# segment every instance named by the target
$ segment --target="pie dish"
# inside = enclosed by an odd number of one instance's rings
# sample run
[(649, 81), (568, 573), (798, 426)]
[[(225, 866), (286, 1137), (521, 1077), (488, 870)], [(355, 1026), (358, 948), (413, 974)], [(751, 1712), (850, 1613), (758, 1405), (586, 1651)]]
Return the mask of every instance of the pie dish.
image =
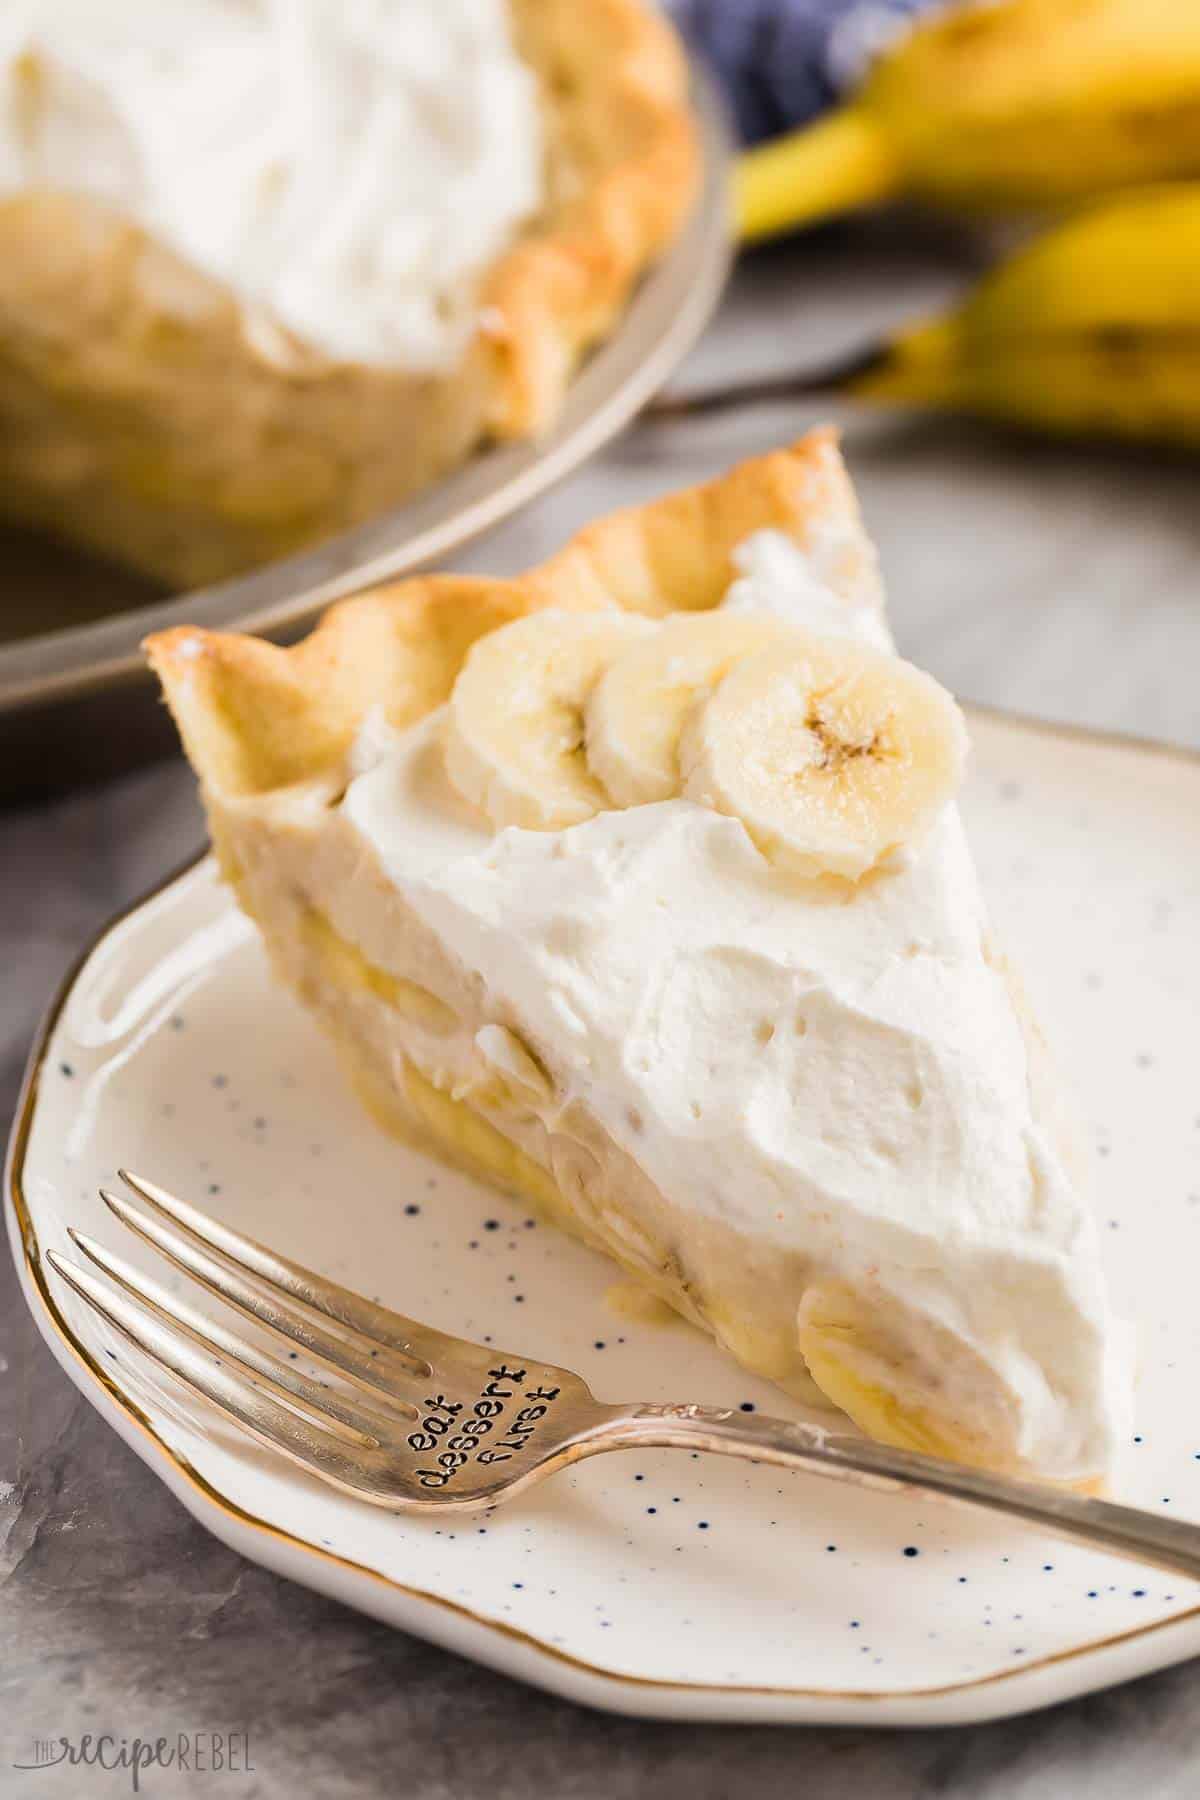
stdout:
[(963, 729), (949, 696), (893, 655), (874, 558), (831, 433), (817, 432), (714, 483), (593, 524), (546, 564), (516, 582), (431, 576), (343, 602), (296, 648), (181, 627), (147, 646), (202, 786), (219, 863), (285, 979), (331, 1032), (377, 1117), (530, 1199), (723, 1344), (744, 1366), (800, 1395), (840, 1407), (871, 1435), (987, 1465), (1074, 1483), (1102, 1478), (1126, 1427), (1130, 1350), (1105, 1296), (1082, 1164), (1050, 1060), (989, 926), (954, 800)]
[[(610, 328), (638, 276), (679, 229), (692, 198), (698, 163), (683, 56), (671, 29), (644, 0), (487, 0), (483, 7), (428, 0), (396, 21), (396, 46), (349, 41), (360, 28), (350, 12), (313, 0), (286, 11), (252, 5), (239, 15), (262, 25), (256, 41), (236, 47), (253, 76), (309, 58), (296, 157), (338, 168), (336, 130), (321, 113), (345, 113), (346, 187), (327, 195), (305, 188), (303, 216), (274, 218), (265, 199), (291, 166), (261, 161), (257, 86), (230, 96), (226, 65), (204, 86), (174, 35), (197, 18), (202, 49), (231, 16), (213, 0), (199, 0), (178, 15), (131, 0), (86, 19), (64, 4), (41, 10), (33, 43), (7, 42), (0, 138), (0, 464), (5, 510), (179, 587), (204, 583), (285, 554), (395, 505), (463, 460), (481, 439), (532, 437), (554, 421), (578, 357)], [(122, 181), (103, 178), (133, 153), (166, 191), (169, 232), (121, 203)], [(466, 47), (449, 73), (433, 56), (425, 90), (405, 91), (402, 119), (387, 114), (388, 79), (413, 87), (417, 26), (434, 49), (455, 29)], [(225, 131), (239, 101), (228, 195), (204, 184), (217, 162), (203, 132)], [(149, 71), (131, 93), (127, 56), (112, 77), (107, 39), (126, 29)], [(356, 85), (372, 80), (379, 150), (372, 156)], [(243, 211), (248, 222), (232, 248), (201, 227)], [(151, 108), (165, 72), (186, 85), (173, 112)], [(374, 271), (370, 305), (349, 286), (367, 263)], [(346, 66), (344, 85), (328, 90), (311, 71)], [(389, 312), (389, 257), (404, 270)], [(401, 187), (397, 217), (381, 169)], [(179, 163), (181, 143), (200, 145), (192, 164)], [(526, 138), (523, 166), (506, 153)], [(447, 275), (450, 239), (463, 251)]]

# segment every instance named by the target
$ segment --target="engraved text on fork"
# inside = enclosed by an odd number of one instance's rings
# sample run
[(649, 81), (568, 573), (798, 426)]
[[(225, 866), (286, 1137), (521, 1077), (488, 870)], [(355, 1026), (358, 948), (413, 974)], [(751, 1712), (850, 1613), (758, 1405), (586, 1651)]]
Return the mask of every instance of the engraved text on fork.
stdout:
[(416, 1475), (422, 1487), (439, 1490), (447, 1487), (470, 1461), (489, 1468), (503, 1463), (527, 1448), (536, 1435), (539, 1424), (561, 1392), (559, 1388), (542, 1385), (526, 1389), (527, 1370), (502, 1363), (487, 1372), (489, 1379), (470, 1409), (440, 1394), (425, 1401), (419, 1428), (408, 1435), (407, 1445), (420, 1456), (437, 1451), (433, 1466), (419, 1468)]

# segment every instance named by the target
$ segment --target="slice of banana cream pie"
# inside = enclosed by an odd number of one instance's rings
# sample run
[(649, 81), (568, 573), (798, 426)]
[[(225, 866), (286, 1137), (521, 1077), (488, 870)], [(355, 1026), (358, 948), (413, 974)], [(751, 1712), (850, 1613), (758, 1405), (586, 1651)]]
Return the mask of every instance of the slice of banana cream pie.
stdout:
[(1084, 1182), (1047, 1056), (989, 926), (955, 803), (968, 743), (958, 707), (934, 681), (894, 655), (869, 545), (832, 436), (816, 433), (717, 482), (599, 522), (523, 580), (416, 579), (341, 604), (296, 648), (184, 628), (153, 638), (148, 648), (202, 784), (218, 857), (284, 978), (334, 1036), (377, 1114), (497, 1184), (524, 1194), (714, 1336), (748, 1368), (840, 1409), (881, 1440), (1070, 1482), (1102, 1477), (1125, 1425), (1129, 1354), (1108, 1307)]

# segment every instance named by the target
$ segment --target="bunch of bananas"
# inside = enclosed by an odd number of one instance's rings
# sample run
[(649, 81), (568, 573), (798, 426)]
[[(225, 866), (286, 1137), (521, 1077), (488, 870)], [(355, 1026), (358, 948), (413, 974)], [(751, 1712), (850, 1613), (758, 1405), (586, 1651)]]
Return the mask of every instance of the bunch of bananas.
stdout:
[(853, 103), (812, 126), (746, 153), (739, 166), (736, 200), (742, 233), (752, 239), (900, 194), (973, 208), (1062, 204), (1129, 185), (1200, 174), (1200, 7), (1192, 0), (979, 0), (933, 15), (878, 61)]
[(736, 204), (743, 237), (752, 239), (901, 194), (979, 210), (1091, 204), (1010, 258), (952, 313), (907, 331), (869, 357), (841, 384), (847, 392), (890, 403), (960, 409), (1045, 427), (1200, 445), (1200, 179), (1200, 123), (1200, 0), (994, 0), (957, 6), (922, 23), (876, 65), (854, 102), (817, 124), (746, 153), (737, 172)]
[(871, 356), (842, 385), (844, 392), (881, 403), (962, 411), (1059, 432), (1148, 440), (1200, 448), (1200, 183), (1134, 191), (1097, 204), (1014, 254), (948, 314), (905, 330)]

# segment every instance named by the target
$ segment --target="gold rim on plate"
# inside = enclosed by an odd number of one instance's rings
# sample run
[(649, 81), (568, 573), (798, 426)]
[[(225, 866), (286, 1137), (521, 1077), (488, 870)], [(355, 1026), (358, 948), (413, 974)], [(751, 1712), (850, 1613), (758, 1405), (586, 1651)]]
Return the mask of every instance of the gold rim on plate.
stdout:
[[(383, 1585), (390, 1592), (466, 1622), (497, 1641), (516, 1642), (551, 1670), (560, 1666), (598, 1683), (653, 1694), (850, 1703), (864, 1707), (957, 1697), (1014, 1680), (1027, 1684), (1040, 1672), (1200, 1620), (1200, 1607), (1042, 1657), (1019, 1668), (999, 1670), (966, 1682), (897, 1690), (802, 1688), (669, 1681), (624, 1673), (563, 1651), (537, 1637), (426, 1590), (416, 1588), (310, 1542), (246, 1510), (204, 1477), (161, 1436), (137, 1401), (128, 1394), (73, 1333), (45, 1279), (41, 1250), (22, 1183), (42, 1074), (50, 1042), (81, 973), (101, 946), (130, 918), (201, 866), (209, 853), (202, 850), (100, 926), (74, 960), (60, 982), (36, 1032), (24, 1074), (8, 1150), (5, 1187), (11, 1214), (14, 1257), (20, 1252), (27, 1293), (38, 1298), (50, 1330), (71, 1356), (104, 1391), (129, 1423), (199, 1498), (232, 1520), (320, 1562)], [(1037, 719), (998, 708), (971, 704), (967, 710), (1002, 726), (1036, 731), (1109, 749), (1149, 752), (1200, 769), (1200, 751), (1147, 738)], [(621, 1712), (618, 1695), (587, 1695), (588, 1702)], [(549, 1680), (543, 1685), (571, 1699), (580, 1697)], [(46, 1325), (34, 1315), (45, 1336)], [(490, 1665), (503, 1670), (499, 1658)]]

